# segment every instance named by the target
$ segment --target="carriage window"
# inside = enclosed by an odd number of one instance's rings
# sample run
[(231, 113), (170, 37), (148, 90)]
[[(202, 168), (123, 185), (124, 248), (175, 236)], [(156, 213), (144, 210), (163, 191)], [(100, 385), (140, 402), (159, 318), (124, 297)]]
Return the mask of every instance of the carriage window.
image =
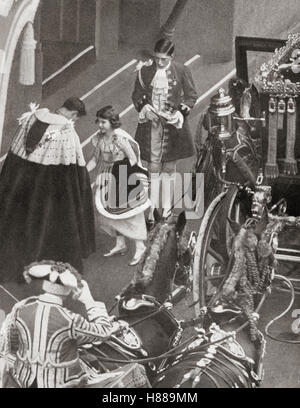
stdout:
[(253, 37), (248, 37), (238, 36), (235, 40), (235, 56), (236, 60), (237, 76), (247, 82), (253, 82), (254, 76), (261, 64), (268, 61), (271, 57), (276, 48), (279, 48), (285, 45), (285, 41), (280, 39), (276, 39)]

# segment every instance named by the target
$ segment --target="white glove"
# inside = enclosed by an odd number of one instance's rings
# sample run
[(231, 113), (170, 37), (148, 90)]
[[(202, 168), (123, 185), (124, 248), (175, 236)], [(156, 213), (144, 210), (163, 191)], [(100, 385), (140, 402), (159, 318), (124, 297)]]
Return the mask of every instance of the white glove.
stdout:
[(73, 299), (77, 300), (86, 306), (87, 309), (94, 306), (95, 301), (91, 293), (88, 285), (86, 281), (84, 280), (81, 281), (82, 287), (82, 288), (77, 290), (73, 295)]
[(184, 118), (181, 112), (177, 110), (176, 112), (175, 112), (171, 115), (170, 116), (167, 122), (167, 123), (172, 125), (178, 129), (181, 129), (183, 125), (184, 121)]
[(146, 104), (142, 109), (139, 114), (139, 117), (140, 121), (147, 121), (145, 120), (153, 121), (157, 121), (159, 118), (155, 110), (150, 104)]
[(191, 110), (191, 108), (187, 105), (183, 103), (180, 104), (182, 111), (184, 111), (184, 114), (188, 114)]
[(129, 324), (127, 322), (120, 320), (119, 321), (115, 321), (111, 323), (112, 327), (112, 334), (116, 334), (121, 333), (124, 331), (127, 331), (129, 328)]
[(110, 321), (110, 317), (108, 314), (106, 306), (103, 302), (95, 301), (94, 301), (93, 305), (91, 304), (88, 312), (89, 320), (92, 321), (96, 320), (100, 315), (101, 318), (104, 317)]

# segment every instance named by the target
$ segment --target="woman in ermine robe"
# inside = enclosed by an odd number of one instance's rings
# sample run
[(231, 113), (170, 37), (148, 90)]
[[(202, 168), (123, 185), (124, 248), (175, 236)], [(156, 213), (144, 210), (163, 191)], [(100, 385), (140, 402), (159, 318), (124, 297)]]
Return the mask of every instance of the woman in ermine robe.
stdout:
[(108, 257), (119, 254), (124, 255), (127, 250), (125, 237), (135, 240), (135, 254), (129, 265), (133, 266), (139, 263), (142, 258), (146, 248), (143, 241), (147, 239), (147, 233), (144, 212), (150, 205), (147, 192), (147, 180), (148, 172), (141, 164), (138, 144), (134, 140), (128, 133), (120, 128), (119, 116), (114, 110), (112, 106), (106, 106), (97, 112), (97, 122), (99, 126), (99, 131), (92, 141), (95, 148), (93, 156), (87, 166), (90, 171), (97, 167), (97, 187), (95, 201), (101, 228), (111, 236), (116, 238), (116, 246), (103, 256)]

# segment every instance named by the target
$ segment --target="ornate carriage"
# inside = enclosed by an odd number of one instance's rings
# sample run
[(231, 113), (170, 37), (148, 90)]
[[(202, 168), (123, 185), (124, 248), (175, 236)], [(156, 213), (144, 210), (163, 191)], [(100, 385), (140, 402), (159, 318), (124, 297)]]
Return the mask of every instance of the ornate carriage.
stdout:
[[(270, 284), (275, 263), (274, 252), (278, 260), (300, 262), (299, 244), (291, 242), (283, 235), (285, 226), (289, 228), (288, 235), (292, 236), (290, 228), (299, 228), (300, 221), (298, 204), (300, 175), (299, 100), (300, 84), (297, 80), (297, 59), (300, 36), (291, 36), (285, 46), (276, 52), (270, 62), (261, 66), (254, 85), (249, 86), (247, 75), (231, 85), (237, 89), (242, 85), (242, 92), (229, 95), (222, 89), (214, 96), (203, 126), (208, 130), (208, 138), (202, 147), (198, 162), (198, 172), (205, 172), (207, 189), (211, 194), (206, 197), (206, 211), (201, 223), (195, 250), (193, 269), (193, 291), (197, 318), (186, 322), (176, 320), (171, 311), (174, 296), (163, 303), (144, 293), (137, 296), (130, 290), (117, 297), (119, 312), (132, 328), (124, 336), (105, 343), (89, 345), (81, 350), (81, 358), (93, 376), (120, 367), (127, 363), (141, 362), (146, 368), (152, 387), (172, 386), (178, 388), (188, 384), (205, 388), (205, 386), (252, 387), (258, 386), (262, 378), (262, 362), (265, 344), (263, 336), (255, 327), (255, 311), (259, 310), (267, 288)], [(223, 305), (222, 313), (229, 312), (231, 319), (221, 322), (221, 328), (214, 324), (206, 327), (204, 321), (207, 310), (220, 293), (228, 294), (236, 283), (244, 278), (243, 267), (249, 274), (241, 287), (242, 297), (245, 301), (242, 310), (250, 324), (251, 341), (256, 342), (253, 358), (248, 358), (235, 337), (248, 323), (238, 325), (234, 332), (223, 329), (226, 323), (231, 331), (231, 322), (241, 314), (241, 310), (234, 310), (231, 303), (226, 311), (223, 303), (212, 310), (214, 314), (210, 320), (219, 324), (217, 307)], [(157, 253), (157, 243), (165, 237), (164, 245), (158, 245), (166, 259), (159, 259), (156, 280), (161, 288), (163, 282), (173, 280), (176, 261), (174, 254), (182, 256), (180, 229), (164, 224), (151, 234), (152, 250)], [(183, 328), (199, 324), (205, 327), (197, 327), (197, 335), (179, 344)], [(275, 44), (274, 40), (255, 39), (255, 46), (269, 49)], [(238, 62), (238, 70), (243, 73), (248, 71)], [(168, 263), (172, 278), (168, 280), (166, 271)], [(183, 263), (183, 270), (189, 270), (189, 262)], [(253, 301), (252, 292), (253, 288), (258, 296)], [(242, 224), (238, 233), (234, 227)], [(279, 248), (275, 247), (278, 236)], [(131, 289), (137, 290), (136, 282)], [(238, 49), (237, 60), (241, 57)]]
[[(198, 128), (206, 128), (208, 135), (206, 140), (200, 140), (200, 152), (198, 160), (198, 171), (206, 173), (206, 191), (210, 191), (211, 195), (206, 203), (206, 210), (200, 226), (194, 260), (193, 289), (197, 316), (207, 305), (212, 305), (220, 291), (228, 282), (234, 268), (234, 254), (233, 237), (236, 232), (233, 223), (243, 225), (246, 221), (255, 234), (261, 237), (269, 233), (269, 242), (277, 260), (291, 263), (290, 273), (300, 259), (299, 243), (300, 209), (298, 204), (300, 197), (300, 69), (299, 61), (300, 51), (300, 34), (293, 34), (283, 45), (281, 40), (238, 37), (236, 41), (236, 55), (237, 73), (241, 77), (229, 83), (229, 96), (222, 89), (212, 99), (207, 113)], [(248, 68), (254, 61), (246, 55), (249, 50), (253, 51), (274, 52), (271, 59), (261, 65), (251, 84), (248, 78)], [(260, 257), (256, 252), (256, 274), (261, 274)], [(269, 262), (270, 271), (275, 263)], [(300, 280), (294, 279), (295, 284)]]

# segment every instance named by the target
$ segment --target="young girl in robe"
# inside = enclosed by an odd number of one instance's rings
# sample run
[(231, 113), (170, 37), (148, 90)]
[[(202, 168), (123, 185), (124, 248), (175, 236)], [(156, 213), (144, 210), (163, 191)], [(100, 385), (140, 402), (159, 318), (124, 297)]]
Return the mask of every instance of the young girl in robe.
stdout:
[(111, 236), (116, 238), (116, 245), (104, 256), (108, 257), (119, 254), (124, 255), (127, 250), (125, 237), (135, 240), (135, 254), (129, 265), (133, 266), (139, 263), (143, 256), (145, 251), (144, 241), (147, 237), (147, 233), (144, 212), (150, 205), (147, 188), (147, 170), (141, 165), (139, 146), (129, 134), (120, 128), (119, 116), (111, 105), (98, 110), (96, 122), (99, 127), (99, 131), (92, 141), (94, 148), (93, 155), (87, 166), (89, 171), (97, 169), (95, 202), (101, 228)]

